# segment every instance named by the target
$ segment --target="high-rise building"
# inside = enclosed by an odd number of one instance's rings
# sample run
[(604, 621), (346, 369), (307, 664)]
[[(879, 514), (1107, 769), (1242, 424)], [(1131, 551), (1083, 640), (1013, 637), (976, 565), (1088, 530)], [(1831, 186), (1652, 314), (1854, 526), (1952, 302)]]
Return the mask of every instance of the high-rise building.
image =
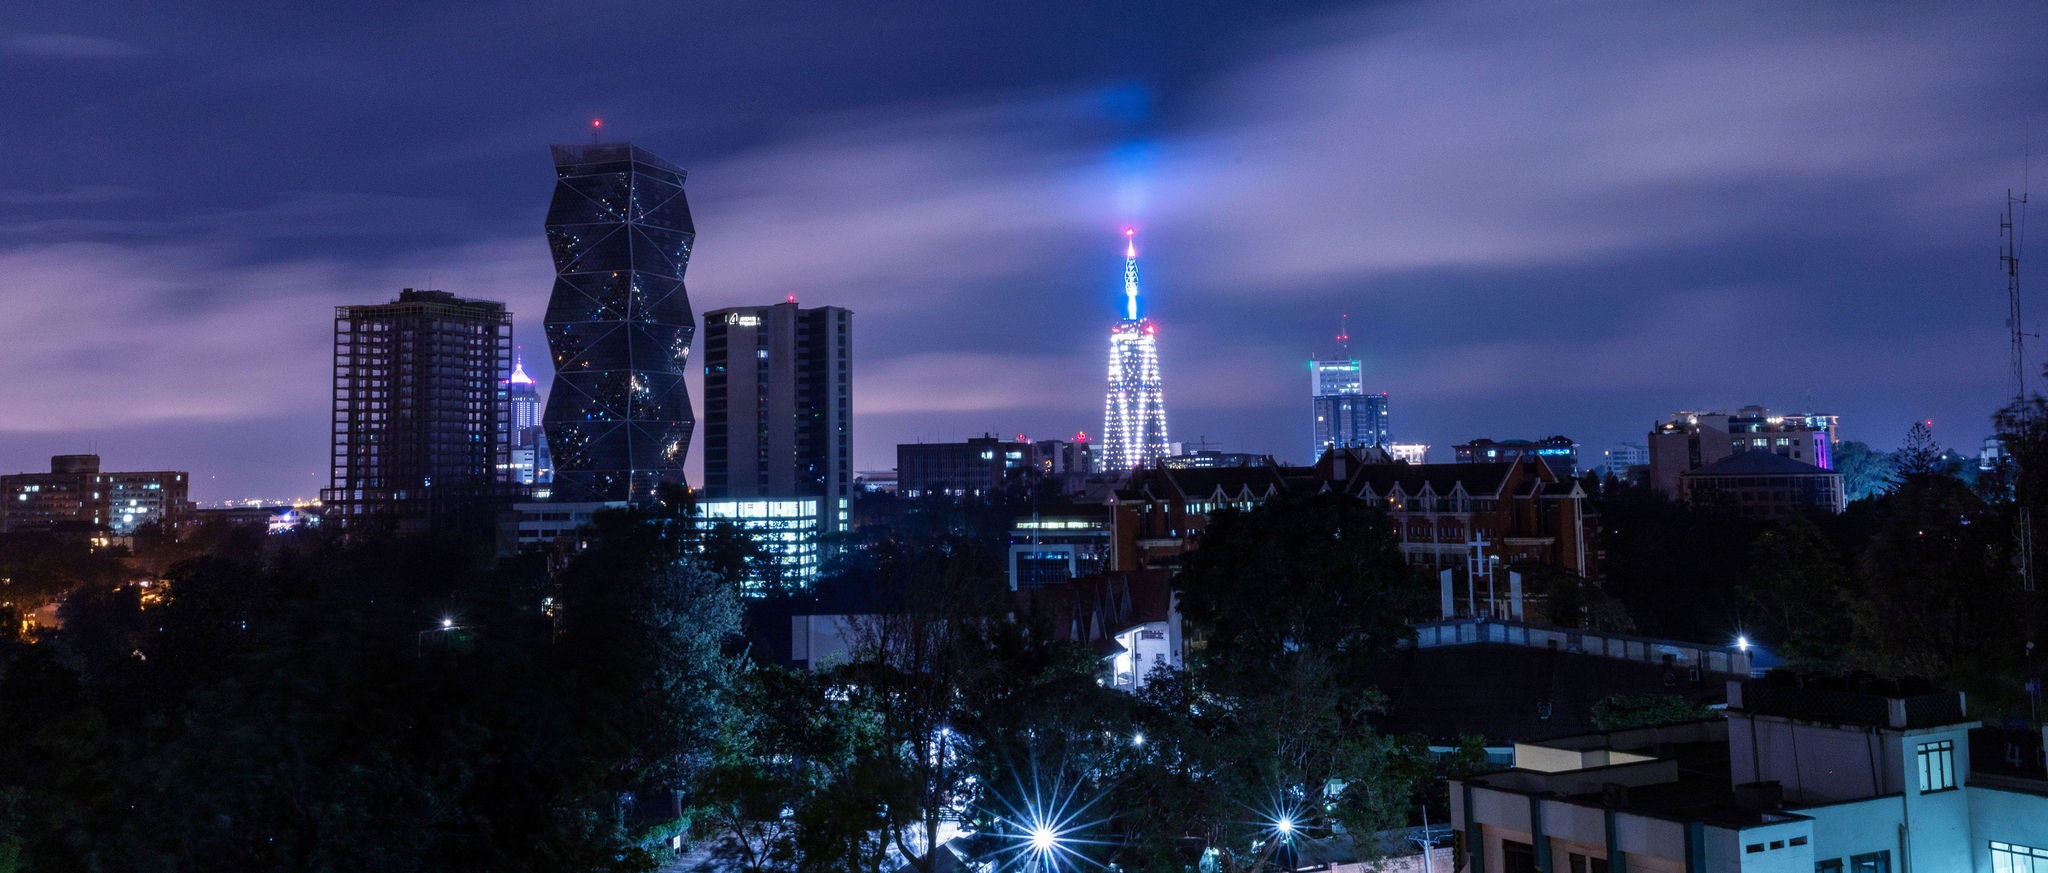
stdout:
[(174, 526), (194, 511), (187, 499), (189, 475), (183, 471), (102, 472), (98, 455), (54, 455), (49, 472), (0, 476), (0, 532), (35, 531), (55, 532), (64, 531), (92, 534), (105, 531), (117, 536), (128, 536), (150, 523)]
[(684, 485), (683, 468), (695, 422), (684, 380), (695, 326), (683, 279), (695, 234), (684, 193), (686, 171), (631, 144), (554, 145), (557, 182), (545, 224), (556, 274), (545, 322), (555, 373), (544, 416), (546, 436), (556, 469), (552, 499), (574, 502), (652, 500), (659, 485)]
[(512, 361), (512, 319), (502, 303), (458, 298), (444, 291), (404, 289), (392, 303), (336, 307), (330, 487), (322, 493), (327, 518), (345, 525), (370, 516), (388, 516), (406, 529), (433, 526), (474, 499), (503, 495), (511, 440), (511, 407), (505, 387)]
[(1111, 335), (1102, 461), (1104, 472), (1120, 473), (1151, 466), (1169, 453), (1166, 418), (1156, 344), (1157, 325), (1149, 318), (1140, 319), (1134, 231), (1126, 230), (1127, 246), (1124, 276), (1127, 316), (1113, 327)]
[(523, 362), (515, 352), (513, 370), (505, 386), (510, 404), (512, 436), (508, 479), (520, 485), (544, 485), (551, 483), (553, 472), (542, 421), (542, 404), (535, 381), (523, 370)]
[(782, 304), (720, 309), (705, 315), (705, 491), (711, 499), (816, 499), (821, 513), (819, 529), (829, 535), (849, 527), (852, 491), (850, 310), (828, 306), (800, 310), (793, 297)]
[(1312, 427), (1315, 444), (1311, 458), (1319, 458), (1333, 447), (1354, 448), (1392, 445), (1388, 410), (1388, 394), (1366, 392), (1363, 387), (1362, 362), (1349, 354), (1348, 322), (1336, 336), (1337, 352), (1335, 358), (1311, 360)]

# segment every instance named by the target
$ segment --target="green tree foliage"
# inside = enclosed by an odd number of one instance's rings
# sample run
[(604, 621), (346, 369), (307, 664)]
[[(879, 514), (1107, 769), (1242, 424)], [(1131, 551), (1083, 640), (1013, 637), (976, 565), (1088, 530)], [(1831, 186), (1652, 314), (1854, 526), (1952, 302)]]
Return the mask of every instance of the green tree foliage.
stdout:
[(1901, 482), (1914, 476), (1939, 474), (1944, 472), (1950, 467), (1942, 449), (1934, 440), (1930, 422), (1920, 421), (1910, 426), (1899, 448), (1892, 456), (1895, 475)]
[(667, 721), (718, 722), (719, 643), (734, 621), (713, 607), (731, 595), (691, 588), (690, 574), (658, 560), (623, 555), (647, 544), (628, 535), (601, 543), (576, 583), (561, 590), (562, 635), (539, 607), (547, 590), (523, 565), (494, 570), (464, 543), (444, 540), (311, 541), (312, 550), (207, 557), (174, 568), (167, 602), (144, 611), (128, 589), (82, 589), (65, 602), (66, 628), (40, 644), (0, 651), (0, 806), (0, 849), (33, 870), (643, 870), (652, 866), (639, 813), (620, 799), (669, 789), (689, 775), (696, 731)]
[(1613, 731), (1699, 720), (1713, 717), (1714, 710), (1676, 695), (1662, 694), (1641, 695), (1616, 695), (1595, 702), (1592, 715), (1595, 724), (1601, 731)]
[(1884, 674), (1917, 676), (1949, 681), (1969, 690), (2018, 685), (2002, 677), (2015, 671), (2023, 644), (2017, 583), (2009, 562), (2011, 529), (2007, 521), (1960, 481), (1944, 476), (1911, 476), (1889, 500), (1875, 532), (1860, 556), (1861, 583), (1850, 598), (1851, 633), (1848, 666)]
[(1667, 498), (1646, 486), (1633, 486), (1608, 492), (1595, 502), (1602, 521), (1602, 543), (1605, 554), (1603, 589), (1622, 604), (1640, 633), (1680, 640), (1712, 640), (1730, 638), (1741, 622), (1735, 583), (1755, 540), (1767, 526), (1716, 506), (1689, 506)]
[(1844, 476), (1845, 498), (1852, 503), (1888, 492), (1895, 482), (1895, 465), (1891, 454), (1875, 451), (1865, 443), (1854, 441), (1842, 441), (1834, 447), (1833, 468)]
[(1340, 494), (1279, 497), (1249, 512), (1225, 512), (1215, 516), (1179, 579), (1185, 618), (1204, 642), (1182, 687), (1163, 686), (1154, 703), (1190, 722), (1179, 776), (1219, 792), (1200, 806), (1210, 817), (1193, 824), (1239, 868), (1256, 869), (1272, 861), (1266, 854), (1242, 855), (1268, 828), (1228, 809), (1232, 801), (1263, 806), (1269, 816), (1288, 809), (1311, 834), (1339, 824), (1351, 833), (1369, 833), (1405, 820), (1417, 772), (1400, 744), (1377, 734), (1369, 723), (1381, 700), (1365, 678), (1374, 661), (1411, 633), (1407, 621), (1425, 607), (1427, 588), (1400, 556), (1397, 537), (1384, 513)]
[(1808, 670), (1840, 667), (1849, 631), (1848, 610), (1852, 600), (1852, 576), (1839, 554), (1812, 519), (1799, 514), (1759, 534), (1752, 549), (1747, 573), (1738, 587), (1743, 619), (1739, 630), (1758, 639), (1770, 641), (1772, 650), (1791, 666)]

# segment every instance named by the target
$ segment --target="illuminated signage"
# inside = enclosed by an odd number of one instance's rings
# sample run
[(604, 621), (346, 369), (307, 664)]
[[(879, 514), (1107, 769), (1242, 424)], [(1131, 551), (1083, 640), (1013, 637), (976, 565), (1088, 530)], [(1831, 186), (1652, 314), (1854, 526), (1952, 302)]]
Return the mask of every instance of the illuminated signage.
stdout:
[(726, 317), (726, 324), (747, 327), (758, 327), (761, 322), (760, 316), (748, 314), (732, 313)]

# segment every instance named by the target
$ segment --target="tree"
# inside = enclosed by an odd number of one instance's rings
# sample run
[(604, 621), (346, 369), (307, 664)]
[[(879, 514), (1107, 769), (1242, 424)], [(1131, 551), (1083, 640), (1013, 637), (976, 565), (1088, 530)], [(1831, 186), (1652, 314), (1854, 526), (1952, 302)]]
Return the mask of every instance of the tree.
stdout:
[[(1423, 612), (1427, 587), (1401, 557), (1397, 536), (1384, 512), (1342, 494), (1275, 497), (1252, 511), (1215, 514), (1179, 578), (1184, 616), (1205, 644), (1193, 659), (1186, 690), (1174, 701), (1206, 736), (1188, 756), (1188, 778), (1213, 781), (1227, 798), (1258, 800), (1308, 834), (1338, 826), (1351, 833), (1371, 833), (1405, 820), (1415, 794), (1414, 769), (1401, 761), (1401, 746), (1375, 733), (1369, 720), (1382, 703), (1366, 677), (1375, 660), (1412, 633), (1408, 619)], [(1196, 823), (1233, 867), (1259, 869), (1271, 864), (1271, 824), (1247, 823), (1242, 816), (1221, 815)], [(1266, 850), (1243, 855), (1261, 839)]]
[(1664, 694), (1618, 695), (1605, 698), (1595, 703), (1592, 715), (1595, 724), (1600, 731), (1613, 731), (1699, 720), (1714, 717), (1714, 712), (1711, 708), (1676, 695)]
[(1930, 421), (1917, 421), (1910, 427), (1899, 449), (1892, 456), (1896, 476), (1901, 481), (1916, 475), (1929, 475), (1943, 473), (1948, 465), (1941, 448), (1934, 440)]
[(1867, 444), (1856, 441), (1843, 441), (1836, 446), (1833, 456), (1834, 469), (1844, 476), (1845, 498), (1850, 502), (1866, 499), (1889, 491), (1894, 486), (1895, 466), (1891, 455), (1873, 450)]
[(1743, 619), (1740, 629), (1754, 639), (1764, 641), (1793, 667), (1824, 669), (1839, 668), (1849, 636), (1848, 609), (1851, 602), (1851, 579), (1848, 568), (1811, 518), (1796, 514), (1759, 535), (1752, 548), (1748, 572), (1738, 587)]

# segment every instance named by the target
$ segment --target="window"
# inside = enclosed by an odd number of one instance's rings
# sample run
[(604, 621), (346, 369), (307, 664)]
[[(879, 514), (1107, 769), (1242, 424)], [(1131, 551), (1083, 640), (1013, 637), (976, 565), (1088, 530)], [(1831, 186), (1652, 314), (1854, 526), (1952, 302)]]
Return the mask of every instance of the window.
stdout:
[(1955, 788), (1954, 765), (1954, 741), (1931, 742), (1917, 745), (1917, 754), (1921, 793), (1941, 791)]
[(2048, 873), (2048, 849), (2037, 848), (2014, 844), (1992, 841), (1990, 847), (1994, 873)]
[(1849, 857), (1848, 873), (1891, 873), (1889, 850), (1872, 853), (1856, 855)]
[(1841, 859), (1837, 858), (1818, 861), (1815, 865), (1815, 873), (1843, 873), (1843, 863)]

